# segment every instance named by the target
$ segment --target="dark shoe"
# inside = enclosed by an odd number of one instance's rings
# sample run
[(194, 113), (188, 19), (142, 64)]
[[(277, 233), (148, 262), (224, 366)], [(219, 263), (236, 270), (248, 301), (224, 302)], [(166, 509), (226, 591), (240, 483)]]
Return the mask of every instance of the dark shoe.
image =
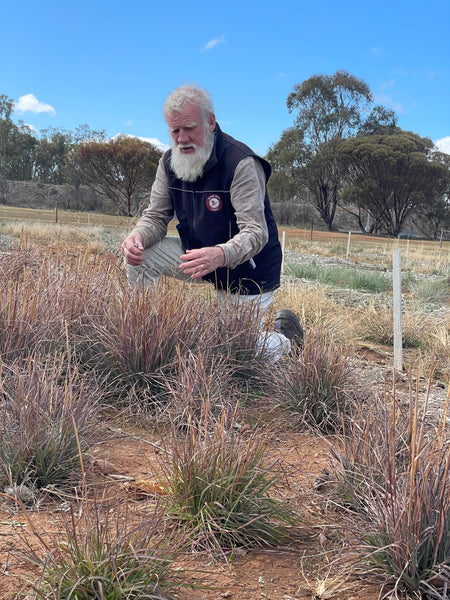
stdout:
[(281, 333), (297, 346), (301, 347), (303, 343), (304, 332), (296, 315), (293, 311), (286, 309), (281, 309), (276, 313), (274, 330)]

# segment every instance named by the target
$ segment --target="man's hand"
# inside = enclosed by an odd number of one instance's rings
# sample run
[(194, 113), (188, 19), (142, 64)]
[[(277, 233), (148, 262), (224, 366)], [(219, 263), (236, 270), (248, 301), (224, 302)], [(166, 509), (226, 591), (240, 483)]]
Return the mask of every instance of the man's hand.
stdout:
[(142, 264), (143, 260), (143, 254), (144, 246), (143, 248), (141, 233), (136, 232), (129, 235), (124, 241), (121, 246), (123, 255), (127, 263), (133, 266), (138, 266)]
[(187, 250), (185, 254), (180, 257), (183, 262), (179, 265), (186, 275), (190, 275), (192, 279), (197, 279), (205, 276), (220, 267), (224, 266), (225, 258), (223, 250), (217, 246), (212, 247), (208, 247), (192, 250)]

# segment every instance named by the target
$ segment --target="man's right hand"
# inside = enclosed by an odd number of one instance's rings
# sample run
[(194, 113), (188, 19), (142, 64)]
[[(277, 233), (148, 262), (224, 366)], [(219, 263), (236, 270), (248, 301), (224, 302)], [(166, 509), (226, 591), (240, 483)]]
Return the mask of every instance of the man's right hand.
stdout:
[(144, 248), (143, 246), (141, 234), (137, 232), (133, 232), (124, 241), (121, 246), (123, 255), (126, 262), (130, 265), (134, 266), (138, 266), (142, 264), (143, 260), (143, 252)]

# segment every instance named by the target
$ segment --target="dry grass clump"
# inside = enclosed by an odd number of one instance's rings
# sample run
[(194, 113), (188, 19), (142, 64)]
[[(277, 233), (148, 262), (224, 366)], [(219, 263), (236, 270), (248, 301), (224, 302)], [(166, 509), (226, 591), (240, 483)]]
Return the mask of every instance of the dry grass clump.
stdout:
[[(373, 303), (360, 311), (360, 317), (358, 325), (360, 337), (375, 343), (384, 345), (393, 346), (394, 341), (393, 320), (393, 308), (383, 306)], [(435, 320), (432, 316), (426, 315), (421, 311), (411, 310), (405, 307), (402, 312), (402, 335), (403, 347), (408, 348), (418, 348), (424, 346), (426, 337)]]
[(274, 302), (274, 311), (283, 308), (287, 308), (295, 312), (306, 331), (316, 327), (325, 326), (329, 334), (337, 341), (347, 342), (354, 337), (354, 318), (352, 309), (338, 304), (328, 296), (325, 288), (309, 285), (300, 287), (292, 283), (288, 283), (277, 291)]
[(38, 490), (48, 485), (58, 485), (65, 482), (80, 466), (79, 445), (84, 446), (99, 400), (99, 391), (94, 385), (93, 380), (87, 381), (86, 377), (81, 377), (76, 369), (60, 356), (44, 359), (32, 355), (29, 359), (8, 365), (0, 361), (0, 487), (19, 491), (24, 484), (31, 490)]
[(303, 423), (326, 432), (339, 430), (342, 425), (342, 421), (347, 419), (353, 408), (350, 391), (351, 387), (351, 368), (348, 361), (349, 350), (337, 344), (324, 326), (320, 326), (309, 330), (305, 338), (303, 348), (294, 356), (290, 362), (282, 365), (277, 380), (279, 391), (277, 395), (283, 404), (287, 405), (293, 413), (297, 414)]
[(427, 340), (427, 345), (428, 353), (424, 360), (424, 367), (427, 371), (431, 371), (434, 377), (440, 379), (444, 382), (450, 382), (450, 327), (447, 319), (447, 323), (438, 324), (430, 333)]
[[(436, 313), (431, 314), (415, 308), (405, 308), (402, 312), (402, 343), (404, 348), (419, 348), (421, 353), (420, 359), (427, 370), (432, 370), (434, 378), (440, 379), (445, 383), (449, 382), (450, 372), (450, 343), (448, 310), (440, 314)], [(373, 304), (363, 310), (358, 310), (358, 318), (356, 319), (357, 335), (362, 338), (378, 344), (393, 346), (393, 309)]]
[(448, 394), (441, 419), (436, 423), (430, 420), (428, 412), (428, 394), (422, 406), (411, 389), (409, 409), (404, 410), (399, 406), (394, 389), (390, 396), (372, 403), (346, 428), (342, 452), (334, 451), (337, 467), (335, 472), (339, 493), (343, 501), (364, 516), (359, 535), (364, 553), (369, 561), (385, 575), (395, 596), (406, 591), (419, 597), (445, 599), (450, 581), (450, 439), (447, 422), (449, 402)]

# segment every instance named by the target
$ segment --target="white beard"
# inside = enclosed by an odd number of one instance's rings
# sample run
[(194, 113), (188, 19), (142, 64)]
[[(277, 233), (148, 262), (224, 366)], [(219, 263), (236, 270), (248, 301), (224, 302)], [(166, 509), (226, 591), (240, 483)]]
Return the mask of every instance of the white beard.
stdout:
[(211, 153), (214, 142), (214, 136), (212, 133), (204, 142), (203, 146), (194, 146), (196, 152), (189, 154), (185, 154), (181, 152), (182, 145), (180, 146), (172, 146), (172, 149), (170, 165), (176, 176), (180, 179), (184, 181), (192, 182), (198, 179), (202, 175), (204, 167)]

